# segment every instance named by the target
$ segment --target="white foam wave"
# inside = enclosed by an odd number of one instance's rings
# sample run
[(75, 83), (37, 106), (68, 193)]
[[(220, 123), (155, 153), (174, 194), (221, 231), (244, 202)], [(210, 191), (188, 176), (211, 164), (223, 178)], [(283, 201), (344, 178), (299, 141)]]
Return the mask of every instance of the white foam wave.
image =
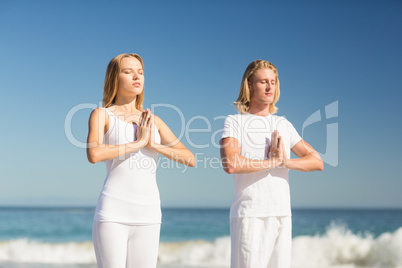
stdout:
[(222, 238), (218, 238), (215, 242), (199, 241), (191, 241), (176, 243), (178, 242), (170, 243), (161, 243), (159, 251), (159, 264), (175, 264), (192, 265), (212, 267), (227, 267), (230, 263), (230, 237), (224, 237)]
[[(296, 268), (350, 267), (377, 267), (402, 268), (402, 227), (393, 233), (385, 233), (376, 238), (369, 234), (354, 234), (343, 225), (331, 225), (324, 235), (294, 237), (292, 255), (292, 267)], [(38, 263), (71, 264), (75, 263), (92, 264), (96, 262), (92, 242), (49, 243), (20, 239), (0, 242), (0, 263)], [(158, 263), (163, 266), (167, 265), (211, 267), (229, 267), (230, 259), (230, 237), (222, 237), (213, 242), (199, 240), (195, 241), (175, 242), (162, 242), (160, 246)]]
[(292, 250), (292, 262), (299, 267), (362, 267), (395, 268), (402, 267), (402, 227), (393, 233), (384, 233), (376, 239), (370, 234), (354, 234), (344, 226), (332, 224), (324, 235), (320, 236), (301, 236), (293, 239)]
[(35, 241), (31, 241), (26, 239), (17, 239), (19, 240), (4, 241), (0, 243), (0, 262), (31, 263), (56, 263), (60, 264), (85, 263), (96, 263), (92, 242), (85, 242), (77, 243), (73, 242), (69, 243), (47, 243)]

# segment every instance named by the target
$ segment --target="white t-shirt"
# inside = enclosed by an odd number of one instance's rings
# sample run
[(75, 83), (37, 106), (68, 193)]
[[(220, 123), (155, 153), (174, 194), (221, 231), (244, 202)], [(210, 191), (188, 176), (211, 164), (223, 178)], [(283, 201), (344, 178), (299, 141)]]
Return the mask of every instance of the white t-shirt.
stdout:
[[(230, 218), (249, 217), (291, 216), (289, 181), (289, 170), (285, 168), (274, 168), (258, 172), (243, 174), (234, 174), (234, 197), (230, 213)], [(269, 147), (271, 143), (271, 133), (276, 129), (283, 140), (287, 157), (290, 157), (290, 149), (299, 142), (301, 138), (291, 123), (283, 117), (273, 115), (263, 116), (259, 116), (247, 113), (243, 114), (229, 115), (225, 120), (222, 133), (222, 138), (231, 137), (235, 138), (240, 142), (241, 148), (241, 155), (246, 158), (259, 160), (268, 159), (267, 155)]]

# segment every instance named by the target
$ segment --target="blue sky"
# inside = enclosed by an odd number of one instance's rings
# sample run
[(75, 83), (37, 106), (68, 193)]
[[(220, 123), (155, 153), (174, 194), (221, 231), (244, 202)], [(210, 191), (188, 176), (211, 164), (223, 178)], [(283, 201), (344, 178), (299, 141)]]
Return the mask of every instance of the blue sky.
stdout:
[[(1, 143), (0, 205), (95, 205), (105, 177), (104, 163), (93, 165), (86, 160), (85, 149), (75, 146), (66, 134), (65, 119), (77, 108), (68, 127), (74, 140), (81, 143), (86, 141), (88, 119), (91, 109), (101, 102), (105, 69), (111, 58), (122, 53), (138, 53), (143, 57), (145, 65), (145, 107), (161, 104), (154, 110), (178, 136), (187, 129), (204, 128), (204, 132), (188, 132), (180, 140), (201, 159), (196, 168), (185, 170), (181, 167), (159, 168), (157, 174), (163, 206), (230, 207), (233, 189), (232, 177), (212, 163), (220, 154), (215, 144), (219, 135), (211, 136), (221, 128), (222, 116), (237, 113), (232, 103), (237, 97), (242, 74), (249, 63), (256, 59), (265, 59), (277, 65), (281, 86), (281, 97), (278, 103), (279, 115), (286, 116), (301, 134), (306, 121), (312, 114), (321, 113), (321, 120), (304, 128), (303, 137), (322, 154), (330, 154), (332, 164), (326, 162), (324, 171), (311, 173), (290, 172), (292, 207), (402, 207), (402, 177), (399, 171), (401, 146), (399, 140), (402, 133), (400, 107), (402, 86), (399, 80), (402, 58), (402, 3), (397, 1), (289, 1), (278, 3), (263, 1), (2, 1), (0, 5), (0, 87), (3, 97)], [(339, 127), (335, 140), (331, 138), (329, 143), (339, 142), (335, 150), (328, 150), (328, 124)], [(336, 117), (326, 118), (325, 107), (337, 101)], [(207, 148), (196, 148), (202, 144)], [(180, 113), (170, 107), (176, 107)]]

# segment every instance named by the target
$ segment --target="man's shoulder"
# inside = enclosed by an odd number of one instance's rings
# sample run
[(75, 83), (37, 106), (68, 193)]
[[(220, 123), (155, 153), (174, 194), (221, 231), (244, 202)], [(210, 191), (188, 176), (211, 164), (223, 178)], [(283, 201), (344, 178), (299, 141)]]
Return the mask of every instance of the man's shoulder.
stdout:
[(240, 120), (239, 119), (239, 114), (230, 114), (226, 116), (225, 120), (236, 121)]
[(292, 131), (295, 129), (292, 123), (284, 116), (272, 115), (272, 119), (271, 123), (275, 126), (276, 129), (283, 132), (284, 131)]
[(251, 115), (246, 113), (245, 114), (239, 113), (236, 114), (231, 114), (226, 116), (226, 118), (234, 119), (235, 120), (239, 120), (243, 118), (245, 118)]
[(283, 123), (290, 123), (290, 121), (285, 117), (287, 116), (277, 115), (271, 115), (271, 120), (278, 123), (282, 122)]
[(226, 122), (238, 125), (241, 125), (245, 123), (250, 116), (250, 114), (244, 114), (239, 113), (235, 114), (227, 115), (225, 120)]

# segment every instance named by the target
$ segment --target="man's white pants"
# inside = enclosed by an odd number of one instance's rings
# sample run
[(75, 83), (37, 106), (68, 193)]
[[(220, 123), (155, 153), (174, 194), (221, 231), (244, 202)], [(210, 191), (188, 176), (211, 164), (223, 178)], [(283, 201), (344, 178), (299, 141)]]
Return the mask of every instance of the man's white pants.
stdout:
[(231, 218), (230, 223), (231, 245), (231, 268), (290, 268), (291, 262), (292, 223), (291, 216), (284, 216), (280, 217), (246, 218)]

